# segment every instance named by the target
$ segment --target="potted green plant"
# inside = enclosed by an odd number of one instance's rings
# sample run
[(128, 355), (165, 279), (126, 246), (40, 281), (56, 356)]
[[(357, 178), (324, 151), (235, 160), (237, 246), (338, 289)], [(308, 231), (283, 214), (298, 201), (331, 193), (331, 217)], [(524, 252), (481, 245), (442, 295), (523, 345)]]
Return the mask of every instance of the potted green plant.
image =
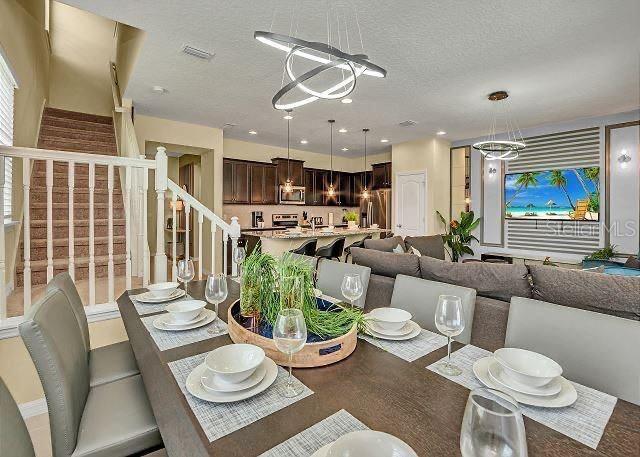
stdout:
[(344, 216), (344, 217), (347, 222), (348, 227), (349, 229), (353, 229), (357, 228), (358, 218), (358, 214), (354, 211), (347, 211)]
[(617, 250), (617, 246), (613, 244), (604, 247), (593, 252), (584, 258), (582, 262), (582, 269), (595, 268), (602, 265), (615, 265), (619, 266), (624, 264), (623, 263), (614, 261), (612, 259), (621, 255)]
[(445, 228), (446, 232), (443, 236), (443, 241), (449, 249), (449, 254), (453, 262), (458, 262), (464, 254), (475, 255), (470, 246), (472, 240), (479, 241), (471, 232), (479, 225), (481, 218), (474, 219), (474, 211), (460, 213), (460, 220), (453, 219), (448, 224), (440, 212), (435, 211)]

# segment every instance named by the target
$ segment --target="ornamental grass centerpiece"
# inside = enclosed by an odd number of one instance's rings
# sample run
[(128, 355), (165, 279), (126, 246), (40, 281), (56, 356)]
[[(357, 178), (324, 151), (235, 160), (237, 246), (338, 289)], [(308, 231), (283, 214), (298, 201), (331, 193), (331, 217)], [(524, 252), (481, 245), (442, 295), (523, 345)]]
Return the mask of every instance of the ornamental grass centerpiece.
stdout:
[(354, 351), (357, 341), (358, 330), (364, 330), (365, 322), (362, 310), (343, 303), (333, 303), (316, 297), (314, 289), (314, 275), (312, 265), (287, 253), (278, 259), (269, 254), (260, 253), (258, 248), (242, 264), (240, 298), (228, 310), (229, 334), (234, 342), (254, 344), (263, 348), (268, 356), (278, 363), (285, 365), (289, 365), (288, 356), (277, 350), (272, 337), (272, 329), (281, 308), (296, 308), (302, 311), (308, 331), (307, 343), (301, 351), (294, 354), (292, 367), (310, 367), (326, 365), (342, 360)]

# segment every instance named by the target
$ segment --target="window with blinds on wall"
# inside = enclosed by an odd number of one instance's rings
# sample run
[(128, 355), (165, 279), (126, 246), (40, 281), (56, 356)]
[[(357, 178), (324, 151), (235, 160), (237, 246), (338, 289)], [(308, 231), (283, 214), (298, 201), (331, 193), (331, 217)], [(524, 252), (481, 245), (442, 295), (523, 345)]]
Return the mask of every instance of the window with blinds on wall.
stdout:
[[(0, 53), (0, 145), (13, 146), (13, 129), (14, 107), (14, 91), (16, 86), (15, 81), (3, 56)], [(11, 158), (5, 157), (4, 164), (5, 179), (3, 196), (4, 198), (4, 221), (10, 221), (12, 218), (12, 180), (13, 170)]]

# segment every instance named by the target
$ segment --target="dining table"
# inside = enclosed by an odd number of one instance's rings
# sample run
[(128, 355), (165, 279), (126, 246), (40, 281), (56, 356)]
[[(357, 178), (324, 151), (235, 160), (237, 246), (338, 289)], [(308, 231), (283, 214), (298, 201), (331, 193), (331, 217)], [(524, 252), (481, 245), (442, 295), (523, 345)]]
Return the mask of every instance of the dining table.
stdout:
[[(371, 429), (392, 434), (409, 444), (419, 456), (459, 456), (461, 425), (470, 390), (426, 368), (448, 354), (446, 346), (410, 362), (398, 357), (363, 339), (359, 339), (353, 353), (339, 362), (315, 368), (293, 368), (293, 375), (314, 393), (211, 442), (189, 404), (186, 392), (180, 386), (170, 368), (170, 363), (234, 343), (226, 334), (164, 350), (158, 348), (137, 311), (129, 295), (145, 291), (141, 289), (123, 293), (118, 299), (118, 307), (139, 367), (149, 400), (167, 452), (170, 457), (223, 456), (251, 457), (260, 455), (343, 409)], [(618, 399), (597, 447), (593, 449), (528, 417), (524, 419), (529, 456), (640, 456), (640, 406)], [(228, 298), (219, 305), (220, 318), (226, 322), (228, 307), (240, 297), (238, 281), (228, 278)], [(204, 300), (205, 281), (192, 281), (187, 285), (190, 297)], [(464, 344), (454, 342), (452, 350), (459, 350)]]

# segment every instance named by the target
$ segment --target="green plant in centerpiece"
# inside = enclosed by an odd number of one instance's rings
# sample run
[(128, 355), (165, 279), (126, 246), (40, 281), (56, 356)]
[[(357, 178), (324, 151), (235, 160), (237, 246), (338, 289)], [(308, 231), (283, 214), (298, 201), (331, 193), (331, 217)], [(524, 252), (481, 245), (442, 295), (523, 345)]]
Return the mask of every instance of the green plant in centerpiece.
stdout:
[(469, 246), (472, 240), (480, 241), (471, 233), (479, 224), (482, 218), (474, 219), (474, 212), (461, 212), (459, 221), (454, 219), (448, 224), (439, 211), (435, 211), (442, 223), (446, 228), (447, 232), (443, 236), (443, 240), (450, 250), (450, 256), (453, 262), (457, 262), (462, 255), (466, 254), (473, 255), (473, 251)]
[(347, 211), (344, 215), (344, 219), (348, 222), (358, 222), (358, 216), (356, 212), (354, 211)]
[(275, 260), (271, 255), (261, 253), (259, 249), (255, 249), (251, 255), (246, 258), (242, 265), (243, 269), (243, 274), (241, 278), (240, 305), (240, 311), (243, 316), (248, 317), (252, 317), (259, 322), (261, 310), (268, 307), (277, 301), (276, 290), (276, 283), (277, 277), (275, 268), (276, 264)]
[(610, 245), (603, 248), (595, 251), (589, 255), (585, 257), (585, 260), (609, 260), (612, 258), (617, 257), (621, 254), (616, 250), (618, 246), (614, 245)]

